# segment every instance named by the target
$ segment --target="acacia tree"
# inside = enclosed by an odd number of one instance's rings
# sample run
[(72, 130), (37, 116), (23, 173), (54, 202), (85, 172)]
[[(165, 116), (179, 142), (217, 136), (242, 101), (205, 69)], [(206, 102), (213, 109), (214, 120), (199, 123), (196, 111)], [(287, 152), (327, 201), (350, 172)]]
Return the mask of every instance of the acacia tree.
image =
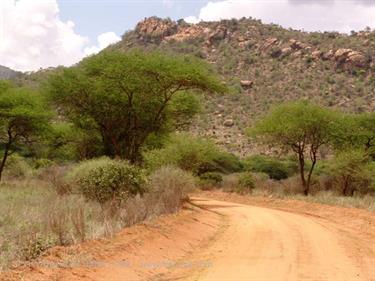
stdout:
[(186, 106), (189, 101), (186, 94), (194, 90), (206, 92), (222, 92), (226, 89), (206, 64), (190, 57), (181, 57), (156, 53), (143, 53), (139, 51), (124, 53), (116, 51), (107, 51), (83, 60), (77, 67), (66, 69), (61, 73), (52, 77), (49, 84), (49, 90), (55, 102), (75, 124), (84, 129), (95, 129), (100, 133), (107, 156), (124, 158), (134, 162), (138, 161), (140, 157), (140, 149), (151, 134), (159, 134), (170, 130), (178, 119), (191, 116), (194, 107)]
[(374, 159), (375, 159), (375, 114), (373, 111), (372, 113), (352, 114), (347, 114), (343, 116), (340, 128), (340, 134), (336, 144), (337, 148), (341, 150), (344, 149), (348, 150), (348, 146), (354, 149), (363, 149), (366, 154)]
[[(305, 196), (309, 194), (312, 174), (318, 160), (318, 153), (320, 148), (324, 145), (330, 145), (335, 137), (336, 131), (338, 124), (338, 118), (337, 113), (328, 109), (303, 101), (299, 101), (279, 106), (273, 110), (263, 119), (258, 122), (250, 132), (252, 136), (261, 141), (268, 144), (286, 149), (295, 153), (298, 159), (299, 172)], [(311, 159), (311, 165), (306, 174), (305, 170), (306, 166), (306, 159)]]
[(14, 88), (3, 82), (0, 85), (0, 142), (3, 149), (3, 154), (0, 166), (0, 180), (8, 158), (19, 146), (31, 143), (45, 131), (48, 125), (49, 114), (43, 99), (39, 94), (28, 89)]

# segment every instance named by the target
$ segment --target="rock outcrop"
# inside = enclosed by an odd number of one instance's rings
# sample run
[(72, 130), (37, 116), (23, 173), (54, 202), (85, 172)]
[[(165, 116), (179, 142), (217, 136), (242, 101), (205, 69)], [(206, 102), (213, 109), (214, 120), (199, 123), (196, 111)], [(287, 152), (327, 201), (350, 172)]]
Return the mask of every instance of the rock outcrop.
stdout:
[(168, 36), (170, 36), (176, 33), (177, 31), (177, 27), (178, 27), (177, 23), (169, 19), (161, 19), (157, 17), (151, 17), (145, 19), (137, 24), (135, 31), (141, 38), (146, 39), (162, 39)]
[(369, 62), (363, 54), (357, 51), (355, 51), (351, 49), (345, 49), (341, 48), (343, 49), (338, 49), (334, 54), (334, 58), (337, 64), (337, 67), (341, 67), (345, 69), (362, 68), (364, 68), (368, 66)]

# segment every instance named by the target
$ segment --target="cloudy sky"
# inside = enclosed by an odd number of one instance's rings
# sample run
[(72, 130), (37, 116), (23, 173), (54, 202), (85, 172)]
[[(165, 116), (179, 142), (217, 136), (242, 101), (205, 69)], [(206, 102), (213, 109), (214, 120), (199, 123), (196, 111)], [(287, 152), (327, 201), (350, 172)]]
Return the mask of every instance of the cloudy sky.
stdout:
[(353, 30), (360, 30), (368, 26), (375, 29), (375, 0), (218, 0), (214, 1), (202, 0), (0, 0), (0, 65), (4, 65), (17, 70), (26, 71), (53, 66), (74, 64), (85, 56), (96, 53), (110, 44), (118, 41), (125, 31), (133, 28), (137, 22), (145, 17), (154, 15), (176, 19), (184, 18), (190, 22), (216, 20), (228, 18), (252, 17), (260, 19), (266, 23), (275, 23), (287, 27), (309, 31), (330, 31), (349, 32)]

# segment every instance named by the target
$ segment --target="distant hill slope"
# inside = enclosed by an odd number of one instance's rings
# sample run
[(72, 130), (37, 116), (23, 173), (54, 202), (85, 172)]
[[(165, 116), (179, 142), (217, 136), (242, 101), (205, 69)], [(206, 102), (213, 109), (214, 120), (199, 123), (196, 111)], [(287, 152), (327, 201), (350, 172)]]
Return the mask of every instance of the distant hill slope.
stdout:
[(0, 80), (8, 79), (12, 79), (17, 77), (22, 73), (13, 70), (7, 67), (3, 66), (0, 65)]
[(204, 22), (194, 25), (186, 23), (182, 20), (178, 22), (152, 17), (140, 22), (133, 31), (126, 33), (120, 42), (108, 48), (124, 50), (139, 47), (149, 50), (161, 50), (165, 52), (190, 54), (204, 59), (212, 64), (235, 93), (231, 95), (206, 98), (206, 113), (200, 116), (191, 128), (195, 133), (212, 137), (233, 152), (244, 154), (252, 148), (244, 134), (244, 129), (273, 105), (290, 100), (307, 99), (322, 105), (335, 107), (354, 112), (371, 111), (375, 109), (375, 32), (367, 30), (349, 35), (334, 33), (309, 33), (281, 28), (276, 25), (266, 25), (257, 20), (250, 19), (232, 20), (225, 20), (218, 22)]

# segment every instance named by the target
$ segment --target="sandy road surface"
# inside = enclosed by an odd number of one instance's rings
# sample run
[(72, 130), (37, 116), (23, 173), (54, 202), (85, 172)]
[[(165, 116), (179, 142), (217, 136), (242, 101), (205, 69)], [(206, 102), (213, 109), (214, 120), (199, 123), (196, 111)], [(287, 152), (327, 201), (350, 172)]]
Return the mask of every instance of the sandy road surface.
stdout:
[[(13, 281), (21, 280), (26, 281), (75, 281), (79, 280), (92, 281), (131, 281), (135, 280), (160, 281), (194, 281), (240, 281), (244, 280), (269, 281), (305, 281), (354, 281), (358, 280), (375, 281), (375, 220), (374, 213), (363, 210), (328, 206), (297, 201), (271, 201), (261, 198), (209, 193), (205, 198), (199, 197), (192, 198), (192, 205), (188, 205), (178, 214), (167, 215), (142, 224), (125, 229), (115, 237), (108, 239), (88, 241), (80, 245), (53, 248), (43, 257), (28, 266), (17, 268), (0, 276), (0, 280)], [(230, 202), (223, 202), (228, 200), (245, 202), (241, 204)], [(276, 205), (289, 211), (274, 209)], [(222, 198), (222, 202), (209, 197)]]
[(192, 201), (202, 207), (225, 215), (228, 219), (228, 227), (223, 233), (209, 248), (202, 251), (201, 257), (211, 260), (211, 265), (203, 271), (194, 274), (186, 280), (210, 280), (214, 281), (223, 280), (299, 280), (325, 280), (334, 281), (375, 280), (375, 263), (373, 269), (361, 268), (353, 256), (357, 254), (342, 246), (339, 232), (332, 231), (323, 224), (315, 221), (310, 217), (300, 215), (287, 212), (226, 202), (196, 198)]

